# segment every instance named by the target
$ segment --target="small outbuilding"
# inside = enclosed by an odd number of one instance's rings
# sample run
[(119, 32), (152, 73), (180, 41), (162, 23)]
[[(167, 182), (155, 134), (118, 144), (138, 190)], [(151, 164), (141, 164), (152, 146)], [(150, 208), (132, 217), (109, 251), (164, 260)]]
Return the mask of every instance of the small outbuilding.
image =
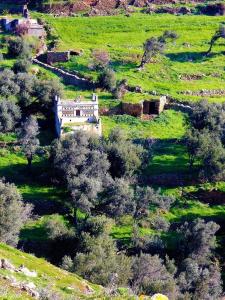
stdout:
[(165, 106), (167, 102), (167, 100), (166, 96), (162, 96), (158, 99), (155, 99), (145, 100), (139, 103), (134, 103), (136, 104), (130, 103), (122, 103), (122, 111), (125, 115), (126, 114), (137, 117), (141, 117), (144, 115), (158, 115), (163, 111)]

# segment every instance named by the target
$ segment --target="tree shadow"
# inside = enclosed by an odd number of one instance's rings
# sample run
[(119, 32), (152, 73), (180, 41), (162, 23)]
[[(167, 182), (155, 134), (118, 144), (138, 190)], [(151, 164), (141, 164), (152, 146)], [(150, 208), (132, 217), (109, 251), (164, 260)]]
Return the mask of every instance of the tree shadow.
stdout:
[(221, 53), (212, 53), (208, 55), (206, 55), (206, 52), (182, 52), (180, 53), (170, 53), (166, 54), (166, 58), (167, 56), (171, 61), (180, 62), (190, 62), (197, 63), (210, 60), (212, 58), (219, 55)]

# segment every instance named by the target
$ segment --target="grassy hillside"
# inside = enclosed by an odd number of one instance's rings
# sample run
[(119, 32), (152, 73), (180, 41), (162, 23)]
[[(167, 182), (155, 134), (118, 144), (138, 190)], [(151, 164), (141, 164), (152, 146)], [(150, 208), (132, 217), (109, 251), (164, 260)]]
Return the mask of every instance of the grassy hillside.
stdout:
[[(90, 284), (81, 278), (73, 274), (71, 274), (52, 265), (46, 262), (45, 260), (36, 258), (32, 255), (27, 254), (5, 245), (6, 244), (0, 244), (0, 258), (6, 259), (17, 268), (22, 264), (30, 270), (33, 270), (37, 272), (37, 277), (33, 278), (30, 278), (20, 273), (11, 272), (7, 270), (0, 269), (0, 299), (33, 299), (25, 293), (23, 293), (10, 286), (8, 281), (3, 279), (2, 276), (6, 276), (9, 275), (15, 277), (17, 281), (24, 282), (28, 282), (32, 281), (38, 289), (48, 288), (62, 296), (64, 300), (65, 299), (103, 299), (103, 289), (99, 286)], [(93, 289), (93, 293), (88, 295), (87, 286)], [(7, 287), (7, 295), (6, 292), (2, 287)]]
[[(111, 65), (116, 72), (118, 79), (127, 78), (130, 85), (135, 86), (139, 85), (146, 91), (156, 91), (160, 94), (167, 94), (178, 100), (194, 101), (202, 99), (202, 96), (193, 95), (189, 96), (182, 94), (188, 91), (198, 92), (203, 89), (210, 90), (221, 89), (225, 84), (224, 66), (225, 58), (223, 52), (225, 48), (224, 40), (219, 40), (216, 45), (211, 56), (207, 57), (203, 55), (209, 46), (209, 41), (220, 23), (224, 22), (224, 17), (194, 16), (151, 15), (136, 13), (127, 18), (123, 15), (106, 17), (96, 17), (92, 18), (84, 17), (72, 17), (68, 18), (64, 17), (54, 18), (49, 15), (42, 15), (55, 29), (60, 39), (59, 50), (74, 49), (79, 49), (84, 51), (82, 56), (72, 58), (70, 62), (63, 64), (63, 67), (71, 70), (75, 70), (87, 75), (92, 75), (95, 79), (97, 74), (88, 68), (91, 58), (91, 51), (94, 49), (104, 49), (108, 50), (111, 56)], [(179, 36), (177, 41), (169, 45), (165, 56), (158, 57), (155, 62), (150, 64), (143, 71), (136, 71), (141, 59), (143, 42), (149, 37), (161, 35), (164, 30), (173, 30), (177, 32)], [(221, 102), (225, 100), (225, 95), (212, 95), (205, 97), (212, 101)], [(140, 99), (140, 95), (128, 95), (132, 102)]]

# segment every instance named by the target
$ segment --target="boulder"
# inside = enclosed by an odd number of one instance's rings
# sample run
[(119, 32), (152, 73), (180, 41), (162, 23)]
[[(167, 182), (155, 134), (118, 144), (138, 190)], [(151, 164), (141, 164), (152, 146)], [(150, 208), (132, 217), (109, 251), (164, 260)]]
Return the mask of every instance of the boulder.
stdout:
[(5, 259), (1, 259), (0, 262), (0, 266), (3, 270), (4, 269), (12, 271), (15, 271), (15, 267), (7, 260)]
[(31, 271), (27, 268), (22, 265), (21, 265), (18, 270), (18, 272), (20, 272), (29, 277), (37, 277), (37, 273), (35, 271)]

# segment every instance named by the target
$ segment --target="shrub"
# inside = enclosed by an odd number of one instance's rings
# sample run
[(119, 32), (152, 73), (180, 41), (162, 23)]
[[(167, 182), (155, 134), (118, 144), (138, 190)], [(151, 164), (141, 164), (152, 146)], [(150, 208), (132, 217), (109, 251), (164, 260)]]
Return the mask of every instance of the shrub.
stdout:
[(115, 72), (111, 69), (107, 68), (100, 74), (98, 78), (98, 82), (99, 86), (107, 90), (112, 92), (115, 89), (116, 85), (116, 79)]
[(92, 52), (92, 57), (93, 61), (92, 64), (92, 68), (97, 70), (106, 68), (108, 65), (110, 61), (110, 57), (108, 52), (106, 51), (97, 49)]
[(23, 73), (27, 73), (31, 65), (31, 61), (28, 59), (20, 59), (16, 61), (13, 66), (13, 70), (15, 73), (19, 73), (19, 72)]

